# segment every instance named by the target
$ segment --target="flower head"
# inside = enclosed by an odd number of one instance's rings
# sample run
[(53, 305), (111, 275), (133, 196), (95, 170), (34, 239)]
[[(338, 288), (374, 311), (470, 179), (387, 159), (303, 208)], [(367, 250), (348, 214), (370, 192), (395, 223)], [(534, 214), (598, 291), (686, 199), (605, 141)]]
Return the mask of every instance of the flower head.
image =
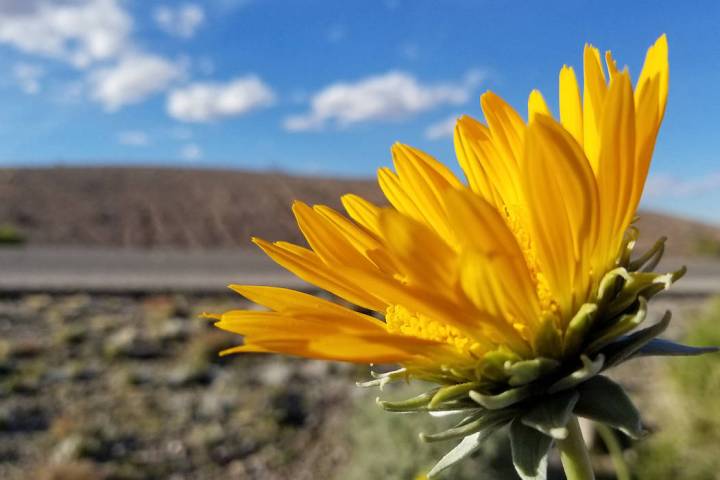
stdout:
[[(619, 419), (598, 411), (598, 398), (633, 406), (614, 384), (598, 373), (638, 353), (658, 353), (660, 344), (653, 340), (666, 323), (626, 336), (645, 319), (647, 300), (677, 279), (684, 271), (665, 274), (652, 273), (663, 250), (662, 240), (648, 253), (637, 258), (631, 255), (638, 233), (632, 224), (645, 182), (668, 94), (668, 48), (664, 34), (649, 50), (634, 89), (628, 69), (619, 70), (609, 51), (603, 61), (597, 48), (585, 46), (582, 87), (572, 67), (563, 66), (559, 78), (559, 119), (555, 118), (538, 90), (529, 95), (527, 120), (493, 92), (480, 97), (486, 125), (466, 115), (458, 120), (454, 137), (457, 158), (468, 182), (460, 181), (447, 167), (420, 150), (399, 143), (392, 147), (394, 169), (380, 168), (377, 180), (391, 206), (381, 207), (350, 193), (341, 198), (348, 217), (324, 205), (293, 204), (293, 212), (310, 248), (279, 242), (253, 239), (272, 259), (301, 278), (363, 309), (364, 313), (307, 294), (280, 288), (235, 285), (231, 288), (269, 311), (232, 311), (216, 316), (218, 327), (244, 335), (244, 344), (223, 353), (262, 352), (371, 364), (400, 363), (401, 370), (381, 375), (370, 384), (381, 384), (396, 378), (418, 378), (436, 383), (438, 388), (406, 402), (382, 403), (387, 410), (460, 411), (466, 415), (458, 427), (425, 439), (465, 438), (436, 468), (433, 474), (479, 446), (480, 434), (511, 422), (514, 436), (547, 438), (545, 452), (552, 441), (568, 435), (566, 425), (572, 412), (584, 414), (637, 434), (641, 430), (635, 415)], [(521, 473), (540, 469), (542, 456), (516, 462)]]

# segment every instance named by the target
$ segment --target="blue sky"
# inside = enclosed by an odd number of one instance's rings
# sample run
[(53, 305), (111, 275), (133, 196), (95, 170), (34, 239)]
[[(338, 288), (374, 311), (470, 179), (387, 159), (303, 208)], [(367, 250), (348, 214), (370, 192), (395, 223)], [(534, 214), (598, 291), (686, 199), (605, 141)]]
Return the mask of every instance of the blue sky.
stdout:
[(563, 1), (546, 2), (365, 0), (344, 2), (249, 0), (165, 1), (115, 0), (3, 0), (0, 4), (0, 90), (0, 165), (21, 166), (68, 164), (149, 164), (175, 166), (272, 169), (308, 174), (372, 176), (377, 167), (390, 163), (389, 146), (397, 140), (419, 147), (454, 165), (450, 127), (455, 116), (465, 113), (480, 117), (478, 97), (484, 90), (494, 90), (524, 112), (528, 91), (539, 87), (550, 104), (556, 104), (557, 74), (563, 63), (580, 67), (582, 47), (586, 41), (609, 50), (637, 76), (646, 49), (663, 31), (669, 36), (671, 69), (670, 99), (643, 204), (720, 224), (720, 92), (719, 2)]

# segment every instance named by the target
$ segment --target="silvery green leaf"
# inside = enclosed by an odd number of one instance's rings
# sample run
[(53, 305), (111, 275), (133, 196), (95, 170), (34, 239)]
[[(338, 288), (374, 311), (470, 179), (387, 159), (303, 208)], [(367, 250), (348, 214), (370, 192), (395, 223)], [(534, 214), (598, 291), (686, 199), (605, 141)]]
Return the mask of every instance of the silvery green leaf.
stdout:
[(429, 479), (437, 478), (435, 477), (443, 471), (468, 457), (480, 449), (484, 440), (498, 428), (488, 428), (477, 432), (464, 438), (460, 443), (449, 452), (439, 461), (435, 465), (427, 475)]
[(434, 434), (430, 434), (420, 433), (420, 439), (426, 442), (433, 442), (454, 439), (454, 438), (465, 437), (488, 428), (493, 429), (509, 421), (512, 415), (506, 412), (493, 412), (483, 411), (466, 418), (454, 427)]
[(563, 439), (567, 437), (568, 433), (566, 426), (576, 404), (579, 398), (579, 393), (575, 390), (567, 390), (558, 394), (548, 397), (520, 418), (522, 423), (556, 439)]
[(598, 354), (595, 360), (591, 360), (588, 356), (584, 355), (580, 357), (583, 364), (581, 368), (562, 378), (550, 386), (547, 391), (552, 394), (575, 387), (579, 384), (586, 381), (599, 373), (602, 369), (605, 362), (604, 354)]
[(635, 357), (646, 356), (688, 356), (699, 355), (707, 353), (712, 353), (720, 351), (719, 347), (694, 347), (673, 342), (665, 339), (654, 338), (636, 351), (633, 356)]
[(607, 425), (619, 430), (633, 438), (639, 438), (644, 434), (639, 413), (634, 405), (622, 387), (606, 377), (598, 375), (578, 387), (580, 397), (574, 409), (575, 414)]
[(640, 349), (666, 330), (670, 322), (671, 316), (671, 312), (667, 310), (661, 321), (651, 326), (620, 338), (604, 347), (601, 351), (607, 358), (605, 369), (612, 367), (628, 359)]
[(544, 434), (533, 428), (528, 427), (517, 419), (511, 424), (510, 431), (510, 436), (513, 462), (516, 470), (520, 477), (524, 480), (545, 480), (547, 477), (547, 459), (549, 450), (552, 444), (552, 438)]

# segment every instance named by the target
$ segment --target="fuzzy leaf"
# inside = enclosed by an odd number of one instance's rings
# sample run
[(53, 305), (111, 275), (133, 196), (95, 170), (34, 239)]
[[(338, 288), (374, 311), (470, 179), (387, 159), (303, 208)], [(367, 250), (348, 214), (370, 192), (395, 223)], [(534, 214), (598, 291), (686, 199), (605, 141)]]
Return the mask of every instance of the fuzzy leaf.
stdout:
[(471, 455), (481, 448), (483, 441), (499, 427), (489, 428), (477, 432), (464, 438), (460, 443), (438, 461), (427, 475), (428, 479), (436, 478), (438, 474), (447, 469)]
[(547, 462), (548, 452), (552, 443), (552, 438), (544, 434), (533, 428), (528, 427), (517, 419), (511, 424), (510, 431), (510, 437), (513, 463), (518, 474), (524, 480), (545, 480), (547, 477)]
[(430, 434), (420, 433), (420, 439), (425, 442), (433, 442), (447, 440), (462, 437), (466, 437), (487, 428), (495, 429), (500, 425), (509, 421), (513, 414), (506, 412), (489, 412), (485, 410), (468, 417), (467, 417), (454, 427), (448, 429), (434, 434)]
[(639, 413), (634, 405), (621, 386), (604, 376), (597, 376), (577, 387), (580, 397), (574, 409), (575, 414), (602, 423), (619, 430), (633, 438), (639, 438), (644, 434)]
[(533, 428), (544, 434), (557, 439), (563, 439), (567, 437), (568, 433), (566, 426), (576, 404), (579, 398), (579, 395), (576, 390), (568, 390), (549, 397), (521, 417), (521, 422), (525, 425)]
[(699, 355), (707, 353), (714, 353), (720, 351), (719, 347), (697, 347), (680, 344), (664, 339), (654, 338), (636, 351), (633, 356), (635, 357), (646, 356), (690, 356)]

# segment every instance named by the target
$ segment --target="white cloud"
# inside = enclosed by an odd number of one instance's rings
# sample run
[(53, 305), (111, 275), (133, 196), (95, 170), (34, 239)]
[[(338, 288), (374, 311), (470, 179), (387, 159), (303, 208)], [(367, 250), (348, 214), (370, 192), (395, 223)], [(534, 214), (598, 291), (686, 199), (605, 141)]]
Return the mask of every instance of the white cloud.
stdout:
[(203, 9), (197, 4), (185, 4), (176, 8), (172, 8), (167, 6), (161, 6), (155, 9), (153, 16), (156, 23), (160, 29), (171, 35), (183, 38), (191, 38), (195, 33), (197, 29), (205, 20), (205, 14)]
[(310, 112), (285, 118), (284, 127), (290, 131), (320, 130), (330, 123), (342, 127), (366, 121), (400, 119), (444, 105), (457, 105), (465, 103), (473, 90), (484, 76), (478, 71), (471, 71), (462, 82), (424, 85), (408, 73), (394, 71), (385, 74), (366, 78), (353, 83), (338, 83), (327, 86), (312, 97), (310, 104)]
[(59, 2), (51, 0), (6, 1), (0, 2), (0, 43), (9, 44), (24, 52), (64, 60), (80, 68), (84, 68), (95, 62), (111, 59), (119, 54), (127, 44), (132, 25), (132, 19), (120, 5), (119, 0), (80, 0)]
[(425, 131), (425, 136), (427, 139), (434, 140), (453, 136), (455, 126), (460, 115), (455, 114), (428, 126)]
[(645, 195), (649, 198), (662, 198), (660, 197), (680, 198), (691, 197), (714, 191), (720, 190), (720, 172), (711, 172), (701, 177), (689, 178), (680, 178), (676, 176), (665, 174), (657, 174), (649, 176), (645, 189)]
[(106, 110), (112, 112), (130, 104), (137, 103), (152, 95), (164, 90), (174, 81), (182, 77), (184, 72), (184, 66), (180, 64), (171, 62), (161, 57), (148, 54), (137, 53), (124, 56), (115, 66), (99, 69), (91, 73), (89, 80), (91, 88), (91, 97), (103, 105)]
[(27, 63), (18, 63), (13, 66), (12, 73), (13, 76), (23, 92), (33, 95), (37, 93), (41, 90), (40, 79), (45, 75), (45, 71), (41, 66)]
[(147, 146), (150, 142), (149, 136), (145, 132), (141, 131), (133, 130), (135, 131), (128, 131), (120, 132), (117, 137), (118, 142), (123, 145), (137, 147)]
[(197, 144), (191, 143), (185, 145), (181, 148), (180, 153), (181, 158), (185, 160), (192, 161), (200, 159), (203, 157), (203, 151)]
[(275, 98), (274, 92), (255, 75), (250, 75), (238, 78), (224, 84), (216, 83), (195, 83), (183, 88), (176, 89), (169, 93), (167, 104), (168, 115), (178, 120), (188, 122), (207, 122), (226, 117), (239, 116), (252, 110), (267, 106), (273, 103)]

